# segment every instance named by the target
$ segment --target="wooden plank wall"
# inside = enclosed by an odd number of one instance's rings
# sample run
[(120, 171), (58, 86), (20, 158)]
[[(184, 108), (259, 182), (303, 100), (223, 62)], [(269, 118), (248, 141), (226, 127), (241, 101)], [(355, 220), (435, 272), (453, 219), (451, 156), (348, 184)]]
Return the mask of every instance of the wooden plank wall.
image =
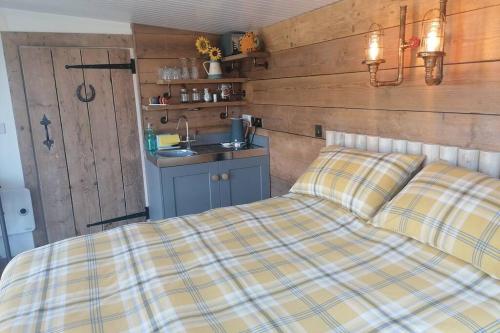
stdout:
[(500, 30), (500, 0), (449, 0), (446, 32), (444, 80), (440, 86), (425, 86), (422, 60), (416, 58), (416, 50), (406, 51), (405, 82), (399, 87), (374, 88), (370, 86), (367, 69), (361, 62), (364, 56), (365, 36), (372, 22), (377, 22), (385, 27), (385, 55), (387, 62), (381, 66), (380, 79), (394, 78), (397, 66), (397, 40), (400, 5), (408, 4), (406, 36), (419, 35), (422, 19), (426, 11), (439, 6), (439, 0), (384, 0), (372, 1), (345, 0), (261, 29), (267, 50), (271, 52), (269, 70), (255, 69), (246, 73), (253, 80), (245, 84), (253, 115), (263, 117), (263, 129), (260, 133), (270, 136), (271, 154), (271, 169), (273, 194), (284, 193), (314, 158), (325, 143), (323, 139), (314, 139), (314, 124), (321, 124), (324, 129), (391, 137), (488, 150), (500, 151)]
[[(158, 68), (166, 66), (180, 66), (179, 57), (199, 57), (195, 47), (195, 41), (198, 36), (203, 35), (207, 37), (213, 45), (218, 45), (220, 35), (151, 26), (133, 24), (132, 28), (136, 53), (142, 105), (148, 104), (148, 97), (160, 95), (167, 91), (167, 87), (155, 84), (158, 78)], [(221, 108), (209, 108), (196, 111), (168, 111), (169, 122), (165, 125), (160, 122), (160, 117), (165, 116), (165, 112), (143, 112), (143, 124), (152, 123), (156, 130), (170, 132), (175, 131), (175, 127), (180, 116), (185, 115), (189, 120), (190, 127), (199, 133), (227, 131), (230, 124), (228, 119), (221, 119), (219, 115), (225, 110)], [(172, 95), (177, 98), (181, 87), (172, 85)], [(200, 78), (206, 78), (206, 74), (201, 65), (201, 59), (199, 59), (199, 68)], [(203, 93), (204, 85), (189, 85), (188, 88), (196, 88)], [(240, 108), (231, 108), (231, 112), (238, 113)], [(210, 87), (215, 88), (215, 84)]]

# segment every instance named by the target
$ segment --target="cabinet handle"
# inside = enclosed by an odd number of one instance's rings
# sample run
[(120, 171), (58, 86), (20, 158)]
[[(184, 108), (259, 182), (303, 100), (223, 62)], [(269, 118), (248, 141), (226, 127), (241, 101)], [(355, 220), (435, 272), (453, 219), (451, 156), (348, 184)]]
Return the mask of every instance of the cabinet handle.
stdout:
[(220, 179), (219, 175), (215, 174), (211, 176), (211, 180), (214, 182), (216, 182), (220, 180)]
[(221, 178), (223, 178), (221, 179), (225, 181), (229, 180), (230, 177), (228, 173), (222, 173)]

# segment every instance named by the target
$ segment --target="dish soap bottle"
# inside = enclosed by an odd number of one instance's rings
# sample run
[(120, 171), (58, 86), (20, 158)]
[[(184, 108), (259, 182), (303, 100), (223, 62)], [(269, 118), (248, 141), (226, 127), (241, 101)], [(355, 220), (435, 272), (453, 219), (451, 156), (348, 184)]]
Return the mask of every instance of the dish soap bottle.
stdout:
[(146, 150), (147, 150), (152, 153), (156, 152), (157, 148), (156, 134), (155, 133), (153, 128), (152, 127), (151, 123), (148, 123), (147, 128), (145, 132), (145, 138)]

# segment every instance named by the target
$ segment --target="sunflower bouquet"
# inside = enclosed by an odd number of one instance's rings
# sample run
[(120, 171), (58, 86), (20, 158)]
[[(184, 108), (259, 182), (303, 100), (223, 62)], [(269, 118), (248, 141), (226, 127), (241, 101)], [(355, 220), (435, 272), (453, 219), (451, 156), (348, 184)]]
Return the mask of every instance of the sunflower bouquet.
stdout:
[(220, 49), (211, 45), (209, 40), (205, 37), (201, 36), (196, 39), (195, 45), (198, 52), (203, 55), (208, 55), (211, 61), (217, 61), (221, 59), (222, 57), (222, 53)]

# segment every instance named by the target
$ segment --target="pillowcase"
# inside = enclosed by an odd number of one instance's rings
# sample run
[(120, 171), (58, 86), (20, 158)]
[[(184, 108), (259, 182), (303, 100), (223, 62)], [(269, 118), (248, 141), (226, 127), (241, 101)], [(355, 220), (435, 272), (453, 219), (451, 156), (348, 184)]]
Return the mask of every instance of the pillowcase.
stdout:
[(408, 181), (424, 160), (424, 156), (408, 155), (393, 153), (377, 153), (336, 146), (329, 146), (322, 149), (321, 153), (289, 191), (296, 193), (321, 197), (336, 202), (363, 219), (370, 219), (384, 203), (390, 200)]
[(391, 230), (413, 238), (461, 259), (473, 265), (492, 276), (496, 278), (500, 278), (500, 235), (499, 231), (500, 217), (500, 180), (491, 178), (486, 175), (446, 164), (445, 162), (437, 162), (427, 166), (399, 193), (385, 206), (379, 212), (370, 223), (376, 226)]

